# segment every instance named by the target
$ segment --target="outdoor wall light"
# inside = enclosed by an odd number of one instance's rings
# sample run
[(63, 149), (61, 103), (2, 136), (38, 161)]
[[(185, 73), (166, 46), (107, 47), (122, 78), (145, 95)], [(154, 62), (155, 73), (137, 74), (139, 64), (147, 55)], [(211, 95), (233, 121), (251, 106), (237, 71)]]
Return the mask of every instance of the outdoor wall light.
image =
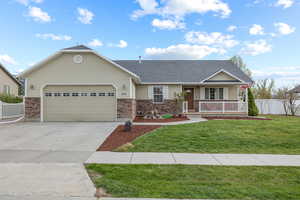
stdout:
[(30, 87), (31, 91), (32, 90), (34, 89), (34, 85), (31, 84)]

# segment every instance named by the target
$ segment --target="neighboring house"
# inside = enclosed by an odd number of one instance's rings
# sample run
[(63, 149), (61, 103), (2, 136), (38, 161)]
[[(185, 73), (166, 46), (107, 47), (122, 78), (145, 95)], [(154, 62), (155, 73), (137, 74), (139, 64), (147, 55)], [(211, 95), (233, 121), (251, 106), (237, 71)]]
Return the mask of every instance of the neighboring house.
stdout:
[(11, 95), (18, 96), (18, 92), (20, 85), (20, 84), (15, 78), (15, 77), (8, 72), (0, 62), (0, 94)]
[(81, 45), (61, 50), (19, 75), (25, 79), (25, 116), (27, 120), (56, 121), (111, 121), (133, 119), (137, 113), (146, 113), (156, 108), (161, 114), (174, 112), (176, 108), (175, 93), (180, 93), (184, 91), (187, 93), (186, 100), (183, 104), (184, 113), (203, 114), (230, 114), (247, 115), (247, 98), (241, 95), (247, 94), (247, 87), (252, 84), (252, 80), (230, 61), (164, 60), (119, 60), (113, 61), (100, 55), (88, 47)]
[(296, 94), (297, 94), (298, 97), (300, 97), (300, 85), (297, 86), (293, 89), (290, 91), (292, 92)]

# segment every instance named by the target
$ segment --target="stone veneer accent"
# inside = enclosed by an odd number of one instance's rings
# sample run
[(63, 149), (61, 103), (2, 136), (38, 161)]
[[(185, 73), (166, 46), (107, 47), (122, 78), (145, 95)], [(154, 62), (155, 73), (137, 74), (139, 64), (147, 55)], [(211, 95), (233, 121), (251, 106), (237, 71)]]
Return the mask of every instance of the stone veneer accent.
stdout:
[(134, 119), (136, 116), (136, 100), (134, 99), (117, 99), (117, 118), (122, 119)]
[(160, 114), (173, 114), (176, 109), (176, 101), (174, 100), (164, 100), (164, 103), (154, 104), (152, 100), (138, 100), (136, 101), (137, 103), (136, 109), (138, 112), (142, 112), (143, 114), (147, 114), (147, 113), (152, 111), (153, 109), (157, 109)]
[(41, 101), (40, 97), (25, 97), (25, 120), (28, 121), (40, 121), (40, 115), (41, 105)]

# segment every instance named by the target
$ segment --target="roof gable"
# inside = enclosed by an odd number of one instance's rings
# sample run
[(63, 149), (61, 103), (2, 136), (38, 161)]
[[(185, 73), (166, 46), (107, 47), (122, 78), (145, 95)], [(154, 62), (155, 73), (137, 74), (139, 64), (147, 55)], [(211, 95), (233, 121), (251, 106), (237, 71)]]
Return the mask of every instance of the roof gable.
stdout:
[(203, 82), (209, 83), (210, 81), (210, 83), (215, 82), (245, 82), (239, 78), (235, 76), (223, 69), (222, 69), (218, 71), (202, 81)]
[(86, 53), (86, 52), (95, 54), (95, 55), (108, 62), (114, 66), (127, 73), (130, 75), (138, 82), (140, 81), (140, 77), (139, 76), (123, 67), (109, 59), (99, 54), (93, 50), (83, 45), (79, 45), (79, 46), (72, 47), (64, 49), (63, 49), (48, 57), (32, 67), (26, 70), (19, 75), (21, 77), (26, 77), (36, 70), (42, 67), (47, 63), (55, 59), (64, 53), (68, 53), (72, 52), (77, 53), (83, 52)]
[(8, 70), (6, 70), (6, 69), (0, 62), (0, 71), (2, 71), (10, 78), (17, 84), (20, 86), (21, 86), (21, 84), (13, 75), (8, 72)]

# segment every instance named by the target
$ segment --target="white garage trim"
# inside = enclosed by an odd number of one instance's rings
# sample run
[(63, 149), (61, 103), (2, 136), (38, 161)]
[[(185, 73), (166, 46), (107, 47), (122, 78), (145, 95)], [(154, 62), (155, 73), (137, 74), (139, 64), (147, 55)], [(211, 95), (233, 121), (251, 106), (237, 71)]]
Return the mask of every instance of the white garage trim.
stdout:
[(44, 90), (47, 86), (112, 86), (115, 90), (116, 103), (115, 106), (115, 121), (117, 121), (117, 88), (114, 84), (110, 83), (85, 83), (81, 84), (75, 83), (47, 83), (49, 84), (45, 84), (41, 87), (40, 92), (41, 103), (40, 106), (40, 116), (41, 122), (44, 122), (44, 110), (43, 106)]

